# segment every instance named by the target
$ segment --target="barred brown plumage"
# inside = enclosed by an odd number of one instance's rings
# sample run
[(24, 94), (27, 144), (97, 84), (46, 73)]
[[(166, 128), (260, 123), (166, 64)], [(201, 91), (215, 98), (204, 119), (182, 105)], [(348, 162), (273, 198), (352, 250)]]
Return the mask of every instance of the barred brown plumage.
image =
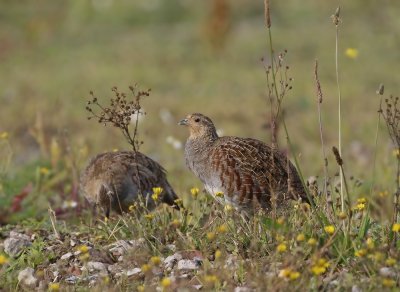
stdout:
[[(296, 169), (285, 155), (262, 142), (252, 138), (224, 137), (218, 137), (215, 127), (210, 118), (195, 112), (179, 122), (180, 125), (185, 125), (189, 127), (190, 135), (185, 146), (185, 157), (187, 166), (203, 183), (207, 192), (214, 196), (218, 201), (233, 205), (237, 210), (252, 213), (257, 208), (269, 209), (271, 205), (271, 194), (275, 195), (277, 206), (282, 204), (288, 199), (303, 199), (307, 201), (307, 196)], [(223, 196), (215, 195), (223, 192)]]
[(166, 179), (166, 173), (162, 166), (142, 153), (133, 151), (118, 151), (99, 154), (91, 160), (81, 176), (80, 187), (81, 191), (86, 198), (91, 203), (96, 204), (103, 208), (107, 218), (112, 209), (118, 213), (127, 212), (130, 206), (139, 200), (141, 195), (148, 211), (154, 209), (157, 203), (151, 198), (153, 188), (160, 186), (163, 190), (160, 196), (160, 201), (178, 208), (173, 202), (178, 198), (174, 191)]

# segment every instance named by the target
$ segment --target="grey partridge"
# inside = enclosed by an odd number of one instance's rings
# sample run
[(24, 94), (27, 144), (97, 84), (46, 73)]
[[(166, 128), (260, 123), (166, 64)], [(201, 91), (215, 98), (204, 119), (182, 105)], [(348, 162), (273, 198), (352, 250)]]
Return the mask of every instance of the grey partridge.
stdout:
[(187, 166), (203, 183), (207, 192), (222, 203), (230, 204), (237, 210), (246, 214), (252, 214), (256, 208), (271, 209), (271, 194), (275, 195), (277, 205), (279, 206), (289, 199), (302, 199), (307, 200), (307, 196), (296, 169), (286, 156), (278, 151), (273, 149), (264, 143), (255, 139), (234, 137), (229, 136), (223, 137), (218, 136), (214, 125), (210, 118), (198, 113), (189, 115), (178, 123), (189, 127), (190, 135), (185, 144), (185, 157)]
[[(163, 202), (178, 208), (173, 202), (178, 198), (174, 191), (167, 180), (165, 171), (162, 166), (142, 153), (133, 151), (119, 151), (115, 152), (108, 152), (100, 154), (91, 159), (88, 165), (81, 175), (80, 188), (86, 198), (90, 203), (98, 205), (104, 210), (106, 217), (109, 217), (111, 209), (118, 213), (127, 212), (130, 206), (142, 199), (147, 209), (151, 210), (155, 208), (157, 201)], [(153, 189), (157, 187), (162, 188), (159, 200), (152, 198)]]

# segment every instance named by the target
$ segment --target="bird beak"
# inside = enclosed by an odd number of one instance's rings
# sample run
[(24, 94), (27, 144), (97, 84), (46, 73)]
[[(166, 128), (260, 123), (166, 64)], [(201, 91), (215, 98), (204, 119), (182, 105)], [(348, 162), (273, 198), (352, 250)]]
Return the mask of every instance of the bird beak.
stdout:
[(181, 119), (183, 120), (179, 121), (178, 125), (186, 125), (184, 126), (188, 125), (188, 119)]

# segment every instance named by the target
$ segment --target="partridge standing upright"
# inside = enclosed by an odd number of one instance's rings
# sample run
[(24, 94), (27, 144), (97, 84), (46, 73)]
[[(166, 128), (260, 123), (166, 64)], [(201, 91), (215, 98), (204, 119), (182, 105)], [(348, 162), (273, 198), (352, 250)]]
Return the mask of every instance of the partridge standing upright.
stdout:
[(252, 214), (255, 208), (269, 209), (271, 205), (271, 195), (275, 196), (278, 207), (289, 199), (302, 199), (307, 200), (307, 196), (296, 169), (290, 161), (281, 153), (271, 148), (263, 142), (249, 138), (229, 137), (218, 137), (215, 127), (210, 118), (198, 113), (193, 113), (178, 123), (189, 127), (190, 134), (185, 146), (185, 157), (187, 166), (203, 183), (208, 193), (221, 202), (230, 204), (237, 210), (246, 214)]
[(174, 205), (174, 201), (178, 198), (174, 191), (166, 179), (165, 171), (162, 166), (150, 158), (140, 152), (128, 151), (120, 151), (116, 152), (108, 152), (97, 155), (91, 160), (81, 176), (80, 187), (84, 195), (89, 202), (96, 204), (103, 208), (107, 218), (111, 209), (118, 213), (127, 212), (130, 206), (139, 200), (139, 196), (141, 196), (148, 210), (155, 208), (156, 202), (151, 196), (153, 192), (153, 188), (158, 187), (162, 188), (160, 195), (159, 201), (164, 202), (170, 205)]

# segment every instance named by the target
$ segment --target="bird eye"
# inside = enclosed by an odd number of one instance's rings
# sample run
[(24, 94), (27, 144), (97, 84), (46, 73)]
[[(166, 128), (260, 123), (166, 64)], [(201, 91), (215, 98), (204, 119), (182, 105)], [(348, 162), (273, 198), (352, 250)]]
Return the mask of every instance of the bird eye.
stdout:
[(193, 121), (198, 122), (200, 121), (200, 118), (197, 118)]

